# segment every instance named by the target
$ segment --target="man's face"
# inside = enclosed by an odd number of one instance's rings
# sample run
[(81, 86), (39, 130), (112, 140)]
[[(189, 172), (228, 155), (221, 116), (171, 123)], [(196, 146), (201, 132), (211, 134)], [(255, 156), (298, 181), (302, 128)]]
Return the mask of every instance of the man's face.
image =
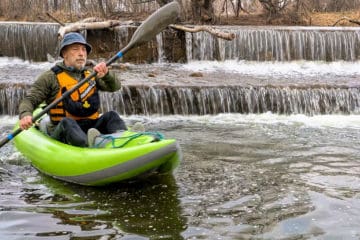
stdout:
[(65, 47), (62, 51), (62, 53), (65, 65), (69, 67), (73, 67), (79, 70), (85, 67), (87, 56), (87, 51), (85, 45), (77, 43), (76, 43)]

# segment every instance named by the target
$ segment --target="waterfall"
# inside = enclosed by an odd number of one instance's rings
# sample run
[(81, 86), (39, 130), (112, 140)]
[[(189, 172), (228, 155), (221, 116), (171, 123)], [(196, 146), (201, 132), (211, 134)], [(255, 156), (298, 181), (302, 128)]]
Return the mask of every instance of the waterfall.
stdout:
[(0, 38), (3, 42), (0, 45), (0, 55), (7, 56), (14, 56), (19, 57), (26, 60), (39, 61), (47, 61), (47, 53), (55, 57), (57, 49), (58, 44), (57, 39), (57, 32), (59, 28), (59, 24), (43, 23), (12, 22), (1, 22), (0, 27)]
[[(57, 36), (58, 30), (60, 26), (59, 24), (32, 22), (0, 22), (0, 39), (6, 42), (0, 45), (0, 56), (17, 57), (23, 59), (37, 62), (42, 61), (48, 61), (48, 55), (56, 58), (58, 56), (59, 44)], [(108, 58), (108, 52), (116, 52), (127, 45), (133, 33), (137, 28), (133, 26), (118, 26), (111, 30), (89, 30), (83, 34), (85, 34), (88, 42), (93, 45), (93, 51), (96, 55), (101, 57), (103, 55)], [(150, 49), (150, 51), (137, 54), (139, 59), (135, 59), (139, 62), (147, 62), (151, 60), (161, 62), (165, 59), (163, 37), (160, 33), (156, 38), (154, 42), (150, 41), (145, 47), (145, 49)]]
[(163, 35), (164, 34), (160, 33), (156, 35), (157, 46), (158, 62), (161, 63), (166, 61), (166, 59), (164, 51)]
[[(300, 60), (323, 61), (335, 61), (339, 60), (352, 61), (360, 59), (360, 27), (283, 27), (263, 26), (259, 27), (243, 26), (214, 26), (217, 30), (233, 32), (236, 36), (235, 40), (229, 41), (217, 38), (206, 32), (191, 33), (187, 32), (182, 40), (186, 46), (184, 53), (188, 61), (195, 60), (227, 60), (231, 59), (257, 61), (287, 61)], [(48, 53), (53, 56), (57, 55), (58, 42), (56, 37), (60, 24), (15, 22), (0, 22), (0, 38), (6, 42), (0, 46), (0, 56), (19, 57), (23, 59), (34, 61), (46, 61)], [(117, 50), (127, 44), (135, 28), (130, 26), (119, 26), (112, 32), (93, 31), (87, 36), (96, 47), (101, 41), (107, 50)], [(148, 62), (149, 58), (155, 62), (161, 61), (162, 57), (175, 55), (166, 52), (165, 43), (162, 34), (156, 37), (156, 43), (149, 46), (157, 49), (148, 53), (155, 56), (147, 56), (138, 62)], [(171, 47), (166, 51), (175, 51)], [(173, 61), (181, 60), (181, 56)], [(101, 48), (100, 53), (105, 50)]]
[[(245, 60), (232, 62), (237, 63), (246, 62), (235, 66), (242, 71), (227, 70), (230, 61), (224, 61), (217, 63), (220, 68), (211, 74), (202, 69), (204, 81), (190, 78), (188, 73), (195, 70), (181, 70), (171, 67), (159, 71), (159, 75), (154, 77), (154, 85), (135, 85), (151, 71), (141, 66), (138, 70), (120, 73), (130, 81), (124, 82), (122, 90), (114, 93), (101, 93), (103, 111), (115, 110), (124, 115), (139, 114), (158, 114), (162, 115), (175, 114), (189, 115), (194, 114), (243, 113), (263, 113), (269, 111), (280, 114), (360, 114), (360, 88), (356, 87), (358, 77), (357, 64), (360, 57), (360, 28), (300, 27), (217, 27), (223, 31), (233, 31), (236, 35), (235, 41), (227, 41), (215, 38), (207, 32), (187, 33), (182, 35), (182, 43), (187, 42), (184, 50), (190, 66), (196, 65), (194, 60)], [(55, 36), (59, 28), (58, 24), (22, 23), (0, 23), (0, 36), (5, 40), (5, 44), (0, 45), (0, 55), (14, 55), (33, 60), (42, 60), (47, 53), (55, 54), (58, 42)], [(0, 114), (17, 115), (19, 101), (24, 97), (29, 79), (34, 79), (39, 69), (33, 69), (36, 64), (31, 65), (29, 70), (26, 63), (15, 65), (4, 59), (0, 80), (5, 84), (0, 84)], [(105, 49), (118, 49), (127, 44), (135, 28), (121, 26), (112, 31), (88, 31), (88, 40), (92, 41), (94, 48)], [(133, 52), (136, 57), (147, 60), (142, 62), (156, 62), (169, 59), (168, 49), (172, 50), (173, 46), (185, 46), (178, 43), (169, 46), (166, 41), (173, 40), (177, 34), (159, 34), (156, 41), (151, 41), (143, 48)], [(294, 61), (296, 68), (290, 72), (286, 61), (299, 60), (334, 61), (331, 70), (317, 71), (304, 64), (299, 65)], [(178, 77), (181, 84), (162, 85), (169, 77), (176, 81)], [(229, 85), (223, 86), (221, 82), (223, 77), (232, 78)], [(193, 86), (200, 82), (209, 81), (209, 85), (204, 84)], [(258, 64), (252, 61), (272, 61)], [(317, 64), (317, 68), (325, 66)], [(26, 79), (20, 83), (20, 78)], [(15, 70), (19, 75), (14, 75)]]
[[(198, 115), (228, 113), (261, 113), (270, 112), (281, 114), (304, 114), (308, 115), (323, 114), (360, 114), (360, 88), (322, 87), (306, 88), (265, 86), (257, 87), (230, 86), (224, 87), (171, 87), (123, 86), (122, 90), (114, 93), (101, 92), (102, 111), (116, 110), (123, 115), (129, 115), (133, 114), (146, 115), (156, 114), (163, 115), (170, 115), (174, 114), (185, 115), (190, 115), (194, 114)], [(14, 115), (18, 114), (18, 106), (19, 102), (25, 95), (25, 89), (29, 87), (25, 85), (20, 85), (11, 87), (7, 86), (0, 86), (0, 114), (7, 115)]]
[(11, 86), (1, 84), (0, 87), (0, 115), (17, 115), (18, 113), (18, 109), (19, 101), (24, 98), (25, 94), (26, 88), (25, 86), (15, 86), (17, 85)]
[(195, 114), (200, 115), (226, 113), (262, 113), (270, 111), (274, 113), (283, 114), (304, 114), (308, 115), (321, 114), (356, 114), (360, 113), (360, 88), (341, 88), (325, 87), (303, 88), (281, 87), (248, 87), (236, 86), (224, 87), (165, 87), (125, 86), (122, 91), (114, 93), (102, 93), (103, 110), (108, 110), (115, 109), (120, 113), (124, 115), (135, 114), (143, 115), (156, 114), (164, 115), (175, 114), (186, 115)]
[(285, 61), (300, 60), (323, 61), (335, 61), (339, 60), (350, 61), (354, 61), (360, 59), (360, 28), (322, 27), (238, 27), (218, 27), (220, 30), (234, 32), (237, 36), (232, 42), (217, 38), (206, 32), (186, 33), (186, 39), (187, 57), (188, 61), (193, 60), (226, 60), (230, 59), (258, 61)]

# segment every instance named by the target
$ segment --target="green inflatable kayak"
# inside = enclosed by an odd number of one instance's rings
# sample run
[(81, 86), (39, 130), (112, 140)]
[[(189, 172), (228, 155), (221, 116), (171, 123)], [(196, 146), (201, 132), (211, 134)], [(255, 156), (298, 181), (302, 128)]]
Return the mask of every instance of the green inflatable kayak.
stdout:
[(163, 173), (171, 171), (179, 164), (180, 158), (180, 154), (178, 145), (175, 139), (164, 139), (159, 133), (139, 132), (125, 131), (110, 135), (102, 135), (96, 138), (95, 148), (84, 148), (68, 145), (55, 140), (43, 133), (34, 126), (28, 130), (24, 131), (14, 139), (14, 143), (17, 149), (26, 157), (30, 160), (33, 166), (43, 173), (58, 179), (83, 185), (94, 186), (104, 185), (133, 178), (150, 173)]

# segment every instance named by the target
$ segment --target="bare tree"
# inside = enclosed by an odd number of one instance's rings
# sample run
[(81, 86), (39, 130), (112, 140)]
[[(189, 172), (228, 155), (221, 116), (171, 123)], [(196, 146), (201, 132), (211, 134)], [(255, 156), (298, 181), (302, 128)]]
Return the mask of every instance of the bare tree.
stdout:
[[(122, 16), (134, 17), (143, 16), (154, 11), (158, 8), (174, 0), (45, 0), (0, 0), (0, 14), (3, 18), (11, 20), (27, 20), (31, 21), (42, 20), (50, 20), (45, 16), (46, 12), (52, 13), (63, 20), (71, 20), (75, 21), (80, 18), (93, 17), (114, 18)], [(280, 15), (291, 14), (295, 13), (303, 15), (311, 11), (343, 11), (360, 9), (360, 0), (178, 0), (184, 9), (182, 19), (189, 22), (202, 23), (216, 23), (215, 13), (224, 13), (228, 14), (228, 11), (235, 14), (235, 16), (239, 16), (240, 12), (256, 12), (261, 9), (265, 11), (269, 22)], [(142, 13), (135, 16), (134, 13)], [(296, 15), (288, 15), (291, 17)]]
[(335, 12), (353, 10), (359, 9), (360, 5), (360, 0), (310, 0), (308, 1), (309, 7), (311, 7), (313, 11), (322, 12)]
[[(86, 0), (79, 0), (79, 2), (80, 8), (84, 11), (88, 11), (86, 4)], [(56, 1), (58, 0), (54, 0)]]
[(270, 22), (274, 17), (278, 16), (281, 11), (282, 11), (290, 4), (291, 0), (259, 0), (263, 8), (264, 8), (268, 15), (268, 22)]
[(192, 15), (192, 19), (196, 22), (198, 23), (203, 22), (215, 21), (215, 17), (213, 5), (214, 0), (191, 0)]
[(172, 1), (173, 0), (156, 0), (156, 1), (159, 5), (160, 7), (163, 6)]
[(98, 8), (100, 12), (102, 17), (105, 17), (106, 15), (106, 13), (103, 5), (103, 1), (101, 0), (96, 1), (98, 2)]
[(359, 1), (355, 0), (331, 0), (327, 5), (328, 10), (333, 11), (344, 11), (356, 8), (357, 5), (358, 7)]

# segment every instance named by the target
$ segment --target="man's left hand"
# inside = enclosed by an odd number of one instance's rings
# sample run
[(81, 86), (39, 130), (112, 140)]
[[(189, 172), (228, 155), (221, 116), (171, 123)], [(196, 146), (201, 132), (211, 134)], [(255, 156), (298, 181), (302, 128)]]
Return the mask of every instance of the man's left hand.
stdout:
[(100, 78), (104, 77), (108, 72), (108, 67), (107, 67), (105, 62), (102, 62), (98, 64), (93, 68), (97, 73), (97, 77)]

